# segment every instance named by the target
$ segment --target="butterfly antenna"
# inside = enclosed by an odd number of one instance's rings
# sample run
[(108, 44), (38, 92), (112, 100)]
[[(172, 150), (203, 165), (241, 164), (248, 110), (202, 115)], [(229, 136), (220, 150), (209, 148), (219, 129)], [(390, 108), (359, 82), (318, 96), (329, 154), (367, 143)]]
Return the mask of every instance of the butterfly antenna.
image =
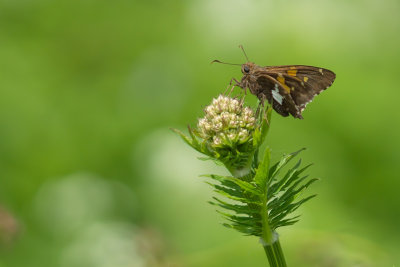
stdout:
[(210, 64), (214, 63), (218, 63), (230, 65), (236, 65), (240, 66), (243, 64), (236, 64), (230, 63), (222, 62), (218, 60), (213, 60)]
[(247, 60), (248, 63), (249, 61), (249, 60), (245, 51), (242, 45), (239, 45), (239, 49), (240, 47), (243, 52)]

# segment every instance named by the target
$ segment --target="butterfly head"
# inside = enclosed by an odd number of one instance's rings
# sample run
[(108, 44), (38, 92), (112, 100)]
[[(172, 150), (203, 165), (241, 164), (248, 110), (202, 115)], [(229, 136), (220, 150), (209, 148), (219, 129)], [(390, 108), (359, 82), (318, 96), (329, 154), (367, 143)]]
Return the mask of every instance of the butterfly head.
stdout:
[(256, 66), (255, 64), (251, 62), (246, 62), (248, 63), (242, 64), (241, 70), (244, 75), (247, 75), (252, 73), (254, 69), (255, 65)]

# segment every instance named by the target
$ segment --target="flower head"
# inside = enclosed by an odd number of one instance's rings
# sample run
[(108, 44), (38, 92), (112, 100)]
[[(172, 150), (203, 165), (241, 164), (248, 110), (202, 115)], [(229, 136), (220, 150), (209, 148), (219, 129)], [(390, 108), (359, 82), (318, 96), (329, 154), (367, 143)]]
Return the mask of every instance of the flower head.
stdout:
[(269, 128), (269, 120), (272, 108), (268, 108), (262, 111), (262, 116), (256, 117), (255, 112), (249, 107), (245, 107), (242, 102), (235, 98), (220, 95), (212, 100), (212, 103), (204, 108), (204, 116), (198, 120), (196, 129), (189, 128), (190, 137), (186, 136), (181, 132), (175, 129), (173, 130), (177, 133), (191, 146), (211, 159), (216, 160), (224, 164), (230, 172), (240, 176), (250, 173), (252, 159), (265, 138)]
[(200, 118), (197, 125), (198, 129), (199, 137), (209, 142), (211, 146), (216, 147), (238, 145), (242, 144), (250, 139), (256, 126), (256, 119), (253, 110), (248, 107), (243, 107), (243, 104), (239, 100), (221, 95), (211, 101), (213, 102), (204, 109), (205, 114), (204, 118)]

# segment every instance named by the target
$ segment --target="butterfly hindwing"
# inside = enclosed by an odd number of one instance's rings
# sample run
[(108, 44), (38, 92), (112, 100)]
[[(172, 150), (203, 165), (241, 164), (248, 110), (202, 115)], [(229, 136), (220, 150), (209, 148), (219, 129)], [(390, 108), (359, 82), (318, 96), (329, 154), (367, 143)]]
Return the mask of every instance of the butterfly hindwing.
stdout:
[(290, 114), (295, 117), (302, 118), (301, 113), (298, 108), (295, 102), (294, 102), (290, 93), (290, 89), (284, 84), (280, 82), (274, 77), (270, 75), (266, 74), (260, 74), (257, 78), (257, 84), (260, 88), (257, 90), (259, 93), (259, 98), (265, 96), (269, 103), (271, 103), (273, 107), (279, 114), (283, 116), (288, 116), (290, 112)]

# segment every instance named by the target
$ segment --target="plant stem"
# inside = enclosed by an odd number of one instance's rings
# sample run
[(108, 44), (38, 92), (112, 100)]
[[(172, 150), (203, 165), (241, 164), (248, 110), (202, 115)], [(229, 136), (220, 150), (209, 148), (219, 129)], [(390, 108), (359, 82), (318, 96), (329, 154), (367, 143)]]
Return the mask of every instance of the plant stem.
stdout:
[(274, 245), (275, 246), (277, 251), (282, 264), (282, 266), (287, 266), (286, 263), (282, 248), (280, 244), (280, 242), (278, 238)]
[(263, 244), (263, 247), (267, 256), (270, 266), (271, 267), (287, 267), (286, 263), (281, 246), (280, 245), (279, 239), (278, 239), (272, 244)]
[(277, 263), (272, 246), (268, 245), (263, 245), (263, 247), (267, 256), (270, 267), (276, 267), (278, 266)]

